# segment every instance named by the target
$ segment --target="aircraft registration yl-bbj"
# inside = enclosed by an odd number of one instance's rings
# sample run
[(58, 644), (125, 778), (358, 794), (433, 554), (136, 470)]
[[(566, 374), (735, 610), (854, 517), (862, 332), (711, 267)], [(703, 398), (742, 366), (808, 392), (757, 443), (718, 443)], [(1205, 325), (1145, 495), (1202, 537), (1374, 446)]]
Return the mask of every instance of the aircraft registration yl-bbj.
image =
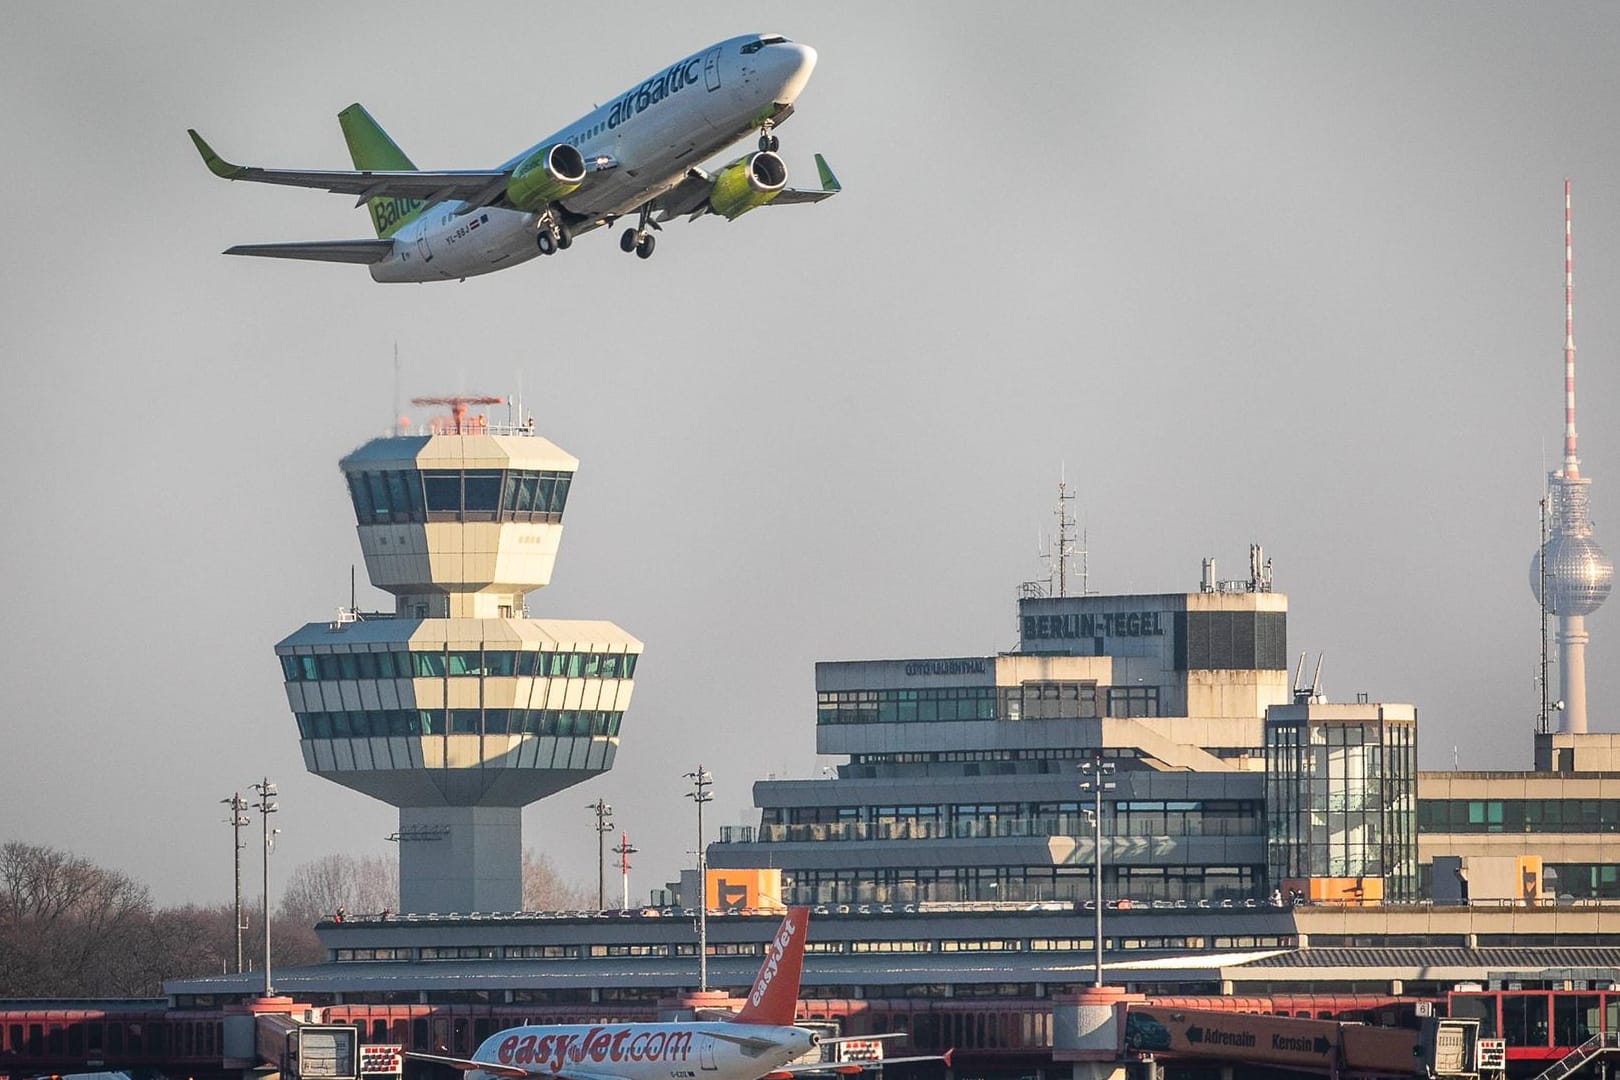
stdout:
[(874, 1036), (827, 1038), (794, 1023), (808, 922), (808, 908), (790, 908), (774, 937), (742, 1008), (728, 1020), (640, 1024), (525, 1026), (494, 1032), (468, 1059), (411, 1051), (406, 1057), (458, 1069), (470, 1080), (527, 1080), (542, 1077), (560, 1080), (787, 1080), (804, 1073), (856, 1074), (870, 1067), (920, 1061), (942, 1061), (949, 1067), (951, 1053), (882, 1059), (869, 1062), (794, 1062), (820, 1047), (845, 1042), (870, 1041)]
[[(355, 171), (284, 170), (242, 166), (224, 161), (193, 129), (189, 133), (211, 172), (226, 179), (312, 188), (356, 196), (369, 207), (378, 239), (237, 245), (225, 253), (369, 265), (373, 279), (382, 283), (450, 280), (488, 273), (570, 247), (575, 236), (635, 214), (636, 224), (622, 233), (621, 249), (647, 259), (653, 252), (658, 222), (713, 213), (730, 220), (760, 206), (820, 201), (841, 190), (823, 157), (816, 155), (820, 189), (790, 189), (775, 130), (790, 114), (816, 63), (815, 50), (779, 35), (753, 34), (729, 39), (676, 62), (492, 170), (420, 171), (359, 103), (338, 114)], [(696, 164), (758, 130), (758, 149), (711, 172)]]

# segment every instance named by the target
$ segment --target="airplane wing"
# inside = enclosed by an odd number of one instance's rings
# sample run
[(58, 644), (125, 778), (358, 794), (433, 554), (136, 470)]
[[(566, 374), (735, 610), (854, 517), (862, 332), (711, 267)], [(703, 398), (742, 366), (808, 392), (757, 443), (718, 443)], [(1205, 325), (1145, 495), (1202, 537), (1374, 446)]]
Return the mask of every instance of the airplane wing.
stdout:
[(704, 1032), (706, 1036), (739, 1046), (751, 1055), (756, 1055), (768, 1050), (777, 1049), (781, 1044), (776, 1041), (757, 1037), (741, 1036), (709, 1030)]
[(554, 1071), (547, 1069), (531, 1069), (472, 1059), (416, 1052), (407, 1052), (403, 1055), (409, 1059), (418, 1060), (446, 1066), (464, 1072), (481, 1071), (494, 1076), (516, 1080), (623, 1080), (615, 1074), (566, 1069)]
[[(683, 215), (698, 216), (709, 211), (708, 202), (715, 180), (714, 176), (699, 168), (691, 168), (684, 178), (657, 200), (662, 212), (659, 220), (668, 221)], [(778, 192), (767, 205), (819, 202), (841, 191), (841, 185), (821, 154), (815, 154), (815, 159), (821, 184), (820, 189), (804, 189), (786, 188)]]
[(465, 1072), (477, 1070), (486, 1072), (495, 1076), (511, 1078), (515, 1080), (525, 1080), (533, 1074), (524, 1069), (490, 1062), (417, 1052), (407, 1052), (403, 1055), (408, 1059), (424, 1061), (446, 1066)]
[(841, 191), (841, 185), (822, 155), (818, 153), (814, 156), (821, 185), (820, 189), (811, 190), (788, 188), (783, 190), (771, 201), (775, 204), (819, 202)]
[(393, 241), (382, 239), (374, 240), (361, 239), (355, 240), (278, 243), (236, 245), (226, 249), (225, 254), (357, 264), (373, 264), (385, 258), (393, 251)]
[(225, 179), (318, 189), (334, 193), (355, 195), (362, 201), (376, 197), (398, 197), (436, 202), (455, 199), (477, 204), (486, 204), (501, 194), (510, 178), (509, 170), (403, 171), (364, 170), (281, 170), (238, 165), (223, 160), (195, 130), (187, 130), (210, 172)]
[(853, 1076), (867, 1070), (875, 1070), (887, 1065), (934, 1061), (941, 1061), (949, 1069), (954, 1048), (942, 1054), (911, 1056), (879, 1059), (870, 1061), (823, 1062), (785, 1065), (767, 1074), (762, 1080), (783, 1080), (802, 1075), (826, 1074)]

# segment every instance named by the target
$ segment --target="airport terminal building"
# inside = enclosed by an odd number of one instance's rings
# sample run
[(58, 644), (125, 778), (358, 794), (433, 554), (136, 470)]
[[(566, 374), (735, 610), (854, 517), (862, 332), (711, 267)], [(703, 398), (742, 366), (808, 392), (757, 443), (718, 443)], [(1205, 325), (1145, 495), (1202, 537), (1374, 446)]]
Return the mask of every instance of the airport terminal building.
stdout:
[[(1407, 704), (1329, 704), (1292, 685), (1287, 660), (1287, 597), (1273, 590), (1257, 559), (1256, 574), (1240, 582), (1203, 581), (1198, 592), (1115, 596), (1025, 597), (1018, 602), (1018, 650), (995, 656), (820, 663), (816, 669), (817, 751), (847, 757), (835, 780), (766, 780), (755, 785), (759, 827), (723, 830), (711, 866), (781, 868), (787, 901), (820, 904), (1078, 900), (1094, 897), (1099, 834), (1104, 896), (1146, 903), (1242, 904), (1284, 888), (1318, 899), (1418, 900), (1416, 710)], [(1083, 762), (1110, 769), (1099, 831), (1079, 784)]]

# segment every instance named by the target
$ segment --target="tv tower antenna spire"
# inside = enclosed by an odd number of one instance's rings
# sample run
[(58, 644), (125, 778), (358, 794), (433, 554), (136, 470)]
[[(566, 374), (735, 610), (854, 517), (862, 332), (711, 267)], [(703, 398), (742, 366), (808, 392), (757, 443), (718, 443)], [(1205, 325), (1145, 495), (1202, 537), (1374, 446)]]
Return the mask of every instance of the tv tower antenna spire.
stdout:
[(1565, 204), (1565, 396), (1565, 449), (1564, 472), (1567, 479), (1579, 479), (1579, 464), (1577, 454), (1577, 435), (1575, 423), (1575, 361), (1576, 349), (1573, 336), (1573, 268), (1571, 210), (1571, 182), (1567, 177), (1564, 184)]

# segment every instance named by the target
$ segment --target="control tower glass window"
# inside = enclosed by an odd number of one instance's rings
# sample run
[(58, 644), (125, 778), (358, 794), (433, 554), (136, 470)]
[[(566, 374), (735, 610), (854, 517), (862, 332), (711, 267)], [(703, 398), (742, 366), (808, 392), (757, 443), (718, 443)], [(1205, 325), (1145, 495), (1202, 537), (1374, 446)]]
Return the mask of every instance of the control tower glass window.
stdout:
[(570, 473), (553, 471), (509, 470), (412, 469), (348, 474), (347, 478), (358, 524), (460, 521), (560, 522), (571, 483)]

